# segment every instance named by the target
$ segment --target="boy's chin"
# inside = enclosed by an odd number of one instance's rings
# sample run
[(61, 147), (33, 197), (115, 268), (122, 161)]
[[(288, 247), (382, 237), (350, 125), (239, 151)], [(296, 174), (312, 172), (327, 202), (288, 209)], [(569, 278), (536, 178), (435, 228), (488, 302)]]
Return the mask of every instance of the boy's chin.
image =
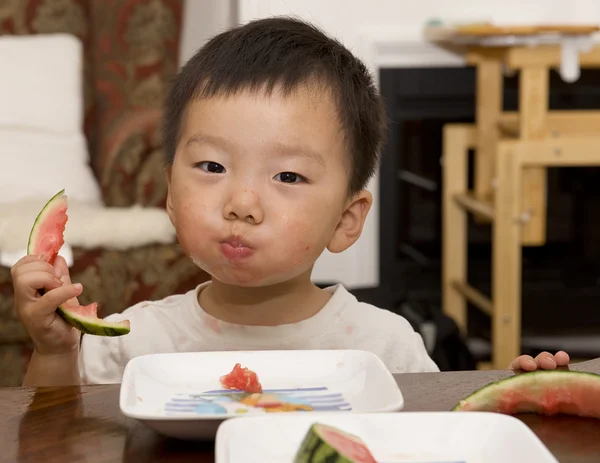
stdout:
[(245, 288), (258, 288), (277, 285), (287, 281), (286, 279), (282, 279), (275, 276), (258, 278), (251, 276), (236, 276), (236, 277), (228, 275), (224, 276), (218, 275), (211, 275), (213, 282), (216, 280), (222, 284)]
[(217, 281), (223, 284), (246, 288), (251, 288), (270, 287), (290, 282), (301, 277), (306, 272), (290, 272), (290, 274), (285, 274), (281, 272), (258, 274), (258, 272), (222, 272), (217, 271), (213, 272), (209, 272), (213, 281)]
[(209, 259), (203, 259), (191, 254), (188, 254), (194, 264), (202, 270), (210, 275), (213, 282), (216, 281), (226, 285), (249, 288), (254, 288), (278, 285), (300, 279), (307, 275), (310, 279), (311, 268), (307, 268), (302, 265), (298, 265), (289, 267), (265, 268), (260, 265), (250, 265), (250, 263), (245, 264), (231, 265)]

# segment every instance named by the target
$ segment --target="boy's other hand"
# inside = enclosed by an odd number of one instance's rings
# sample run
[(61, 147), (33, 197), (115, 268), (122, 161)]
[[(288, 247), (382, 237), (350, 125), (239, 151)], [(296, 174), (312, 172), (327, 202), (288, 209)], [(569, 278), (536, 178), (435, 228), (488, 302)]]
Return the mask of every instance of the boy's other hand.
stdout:
[(553, 355), (548, 352), (542, 352), (534, 358), (528, 355), (522, 355), (513, 360), (509, 368), (515, 370), (534, 371), (540, 369), (547, 370), (551, 370), (568, 365), (570, 358), (568, 354), (562, 350)]
[[(65, 261), (61, 256), (57, 257), (53, 266), (37, 256), (29, 255), (19, 260), (11, 269), (15, 299), (15, 308), (19, 319), (25, 327), (32, 340), (36, 350), (39, 354), (46, 355), (64, 354), (72, 351), (78, 347), (79, 337), (77, 330), (65, 322), (56, 311), (57, 306), (67, 303), (79, 304), (76, 298), (81, 292), (83, 287), (79, 284), (72, 284), (70, 278), (69, 271)], [(37, 291), (44, 288), (45, 292), (43, 296)]]

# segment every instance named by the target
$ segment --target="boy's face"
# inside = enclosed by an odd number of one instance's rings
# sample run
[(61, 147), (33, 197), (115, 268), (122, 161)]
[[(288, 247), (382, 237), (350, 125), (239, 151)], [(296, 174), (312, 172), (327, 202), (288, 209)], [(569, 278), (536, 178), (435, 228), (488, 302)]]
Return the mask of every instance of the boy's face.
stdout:
[(195, 263), (221, 282), (241, 286), (271, 285), (310, 275), (313, 264), (326, 247), (333, 252), (342, 252), (358, 239), (372, 201), (370, 193), (362, 191), (352, 197), (348, 196), (349, 158), (333, 102), (324, 93), (302, 87), (286, 98), (276, 90), (269, 96), (256, 92), (245, 91), (229, 97), (219, 97), (191, 102), (182, 121), (181, 134), (174, 162), (168, 174), (169, 188), (167, 207), (172, 222), (176, 228), (179, 243)]

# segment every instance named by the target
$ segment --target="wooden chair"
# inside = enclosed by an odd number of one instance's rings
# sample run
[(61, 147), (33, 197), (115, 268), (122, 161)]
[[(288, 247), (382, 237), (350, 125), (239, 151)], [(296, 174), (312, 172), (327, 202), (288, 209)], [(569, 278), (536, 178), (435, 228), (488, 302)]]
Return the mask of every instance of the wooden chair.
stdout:
[[(476, 124), (449, 124), (444, 127), (443, 166), (443, 252), (442, 287), (444, 312), (453, 318), (465, 333), (467, 326), (467, 301), (491, 317), (492, 333), (492, 368), (499, 369), (507, 368), (512, 360), (521, 353), (521, 310), (522, 246), (544, 245), (546, 237), (546, 171), (547, 167), (589, 166), (600, 165), (600, 111), (549, 111), (549, 71), (561, 67), (561, 48), (559, 44), (475, 47), (468, 48), (467, 62), (477, 67)], [(467, 284), (467, 214), (473, 214), (479, 222), (492, 221), (492, 299)], [(519, 110), (515, 113), (502, 111), (502, 69), (520, 72)], [(600, 67), (600, 45), (579, 54), (579, 66), (584, 67)], [(468, 189), (468, 152), (471, 148), (475, 150), (474, 181), (473, 192)]]

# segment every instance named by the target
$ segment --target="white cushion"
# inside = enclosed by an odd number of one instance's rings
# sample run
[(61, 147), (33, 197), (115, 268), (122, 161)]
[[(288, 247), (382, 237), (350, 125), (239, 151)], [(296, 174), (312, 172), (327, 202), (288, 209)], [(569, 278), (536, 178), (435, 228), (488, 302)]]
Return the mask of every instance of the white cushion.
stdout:
[(69, 219), (65, 232), (65, 245), (60, 252), (72, 263), (71, 246), (80, 246), (86, 248), (105, 247), (113, 249), (126, 249), (151, 243), (174, 243), (175, 231), (164, 208), (107, 208), (102, 202), (100, 189), (89, 165), (87, 142), (83, 132), (82, 48), (80, 42), (73, 36), (58, 34), (16, 37), (0, 36), (0, 188), (0, 265), (11, 266), (25, 253), (26, 241), (35, 217), (47, 200), (61, 189), (65, 189), (69, 203)]
[(23, 130), (5, 129), (0, 126), (0, 162), (2, 166), (0, 170), (0, 202), (15, 202), (25, 199), (34, 198), (49, 199), (56, 193), (64, 188), (68, 197), (81, 202), (93, 204), (102, 204), (100, 189), (89, 165), (86, 139), (82, 133), (57, 134)]
[(48, 199), (64, 187), (69, 197), (75, 200), (96, 205), (102, 204), (101, 191), (89, 164), (89, 155), (83, 128), (83, 93), (82, 78), (83, 49), (80, 40), (69, 34), (47, 34), (27, 36), (0, 36), (0, 61), (2, 68), (0, 75), (0, 167), (0, 202), (14, 202), (27, 198)]
[(68, 34), (43, 34), (27, 36), (12, 36), (8, 35), (0, 37), (0, 61), (2, 69), (0, 73), (0, 126), (21, 127), (51, 131), (70, 132), (81, 130), (83, 118), (83, 73), (82, 44), (76, 37)]

